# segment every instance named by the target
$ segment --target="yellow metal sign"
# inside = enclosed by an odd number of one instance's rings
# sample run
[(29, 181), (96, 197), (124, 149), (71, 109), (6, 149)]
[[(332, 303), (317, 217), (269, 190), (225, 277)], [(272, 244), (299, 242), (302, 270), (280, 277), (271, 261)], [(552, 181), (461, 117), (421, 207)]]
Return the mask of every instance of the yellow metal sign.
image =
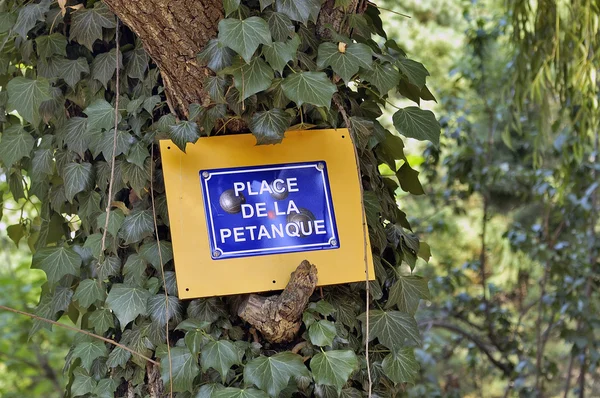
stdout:
[(280, 145), (256, 146), (252, 134), (208, 137), (199, 139), (196, 144), (188, 144), (184, 153), (168, 139), (160, 143), (178, 287), (180, 299), (265, 291), (283, 289), (289, 280), (290, 274), (305, 259), (317, 266), (319, 286), (365, 280), (365, 238), (370, 278), (375, 276), (367, 237), (363, 233), (363, 221), (356, 165), (352, 143), (347, 129), (289, 131)]

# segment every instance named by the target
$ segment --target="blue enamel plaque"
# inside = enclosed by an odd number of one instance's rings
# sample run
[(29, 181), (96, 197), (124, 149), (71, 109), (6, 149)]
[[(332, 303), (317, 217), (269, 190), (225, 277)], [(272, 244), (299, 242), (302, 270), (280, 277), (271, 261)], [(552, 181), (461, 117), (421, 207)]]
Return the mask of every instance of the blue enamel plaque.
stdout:
[(200, 170), (200, 176), (208, 229), (209, 241), (213, 260), (252, 256), (339, 248), (340, 244), (337, 230), (328, 177), (326, 162), (322, 161), (220, 169)]

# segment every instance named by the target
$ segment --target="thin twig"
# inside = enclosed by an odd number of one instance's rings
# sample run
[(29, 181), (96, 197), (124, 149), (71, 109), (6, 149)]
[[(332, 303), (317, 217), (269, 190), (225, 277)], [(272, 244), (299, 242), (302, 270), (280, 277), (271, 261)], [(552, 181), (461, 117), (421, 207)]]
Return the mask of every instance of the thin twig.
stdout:
[(428, 321), (418, 323), (420, 327), (426, 326), (430, 328), (433, 327), (441, 328), (463, 336), (475, 344), (481, 352), (482, 351), (492, 363), (495, 366), (503, 372), (505, 376), (510, 376), (513, 370), (513, 365), (510, 363), (506, 363), (496, 359), (484, 341), (483, 341), (476, 335), (472, 334), (456, 325), (438, 320), (432, 320)]
[(111, 160), (111, 172), (110, 176), (107, 203), (105, 211), (106, 212), (105, 223), (101, 243), (101, 257), (103, 257), (106, 246), (105, 244), (109, 222), (111, 203), (112, 203), (115, 167), (115, 155), (117, 147), (117, 136), (119, 109), (119, 87), (120, 79), (119, 56), (120, 52), (119, 35), (119, 20), (117, 16), (115, 37), (116, 45), (116, 50), (115, 55), (117, 68), (116, 69), (115, 107), (114, 115), (115, 119), (114, 125), (113, 150)]
[(152, 144), (151, 149), (150, 183), (150, 195), (151, 199), (155, 233), (158, 250), (159, 259), (165, 297), (166, 327), (165, 325), (166, 337), (166, 341), (169, 365), (169, 374), (170, 396), (172, 398), (173, 396), (172, 360), (169, 339), (169, 320), (170, 316), (169, 311), (169, 298), (168, 294), (165, 274), (158, 230), (156, 213), (154, 196), (153, 181), (154, 159), (154, 144)]
[(93, 333), (71, 326), (64, 324), (23, 311), (1, 305), (0, 304), (0, 309), (28, 317), (55, 325), (60, 327), (84, 334), (89, 336), (103, 341), (125, 350), (146, 360), (156, 365), (159, 365), (159, 363), (148, 357), (130, 348), (115, 341)]
[(407, 18), (412, 18), (412, 17), (406, 14), (403, 14), (399, 12), (389, 9), (382, 7), (371, 2), (368, 2), (368, 5), (372, 6), (378, 9), (390, 12), (397, 15)]
[[(369, 310), (370, 294), (368, 258), (367, 249), (368, 251), (367, 234), (367, 222), (364, 201), (364, 192), (362, 182), (360, 167), (360, 161), (357, 148), (352, 134), (349, 130), (349, 135), (353, 148), (357, 171), (357, 175), (360, 191), (360, 196), (362, 216), (363, 238), (363, 248), (364, 252), (366, 301), (365, 322), (365, 357), (368, 381), (368, 397), (372, 397), (372, 378), (369, 360)], [(340, 112), (348, 129), (351, 129), (351, 122), (342, 103), (337, 95), (334, 95), (333, 100)]]

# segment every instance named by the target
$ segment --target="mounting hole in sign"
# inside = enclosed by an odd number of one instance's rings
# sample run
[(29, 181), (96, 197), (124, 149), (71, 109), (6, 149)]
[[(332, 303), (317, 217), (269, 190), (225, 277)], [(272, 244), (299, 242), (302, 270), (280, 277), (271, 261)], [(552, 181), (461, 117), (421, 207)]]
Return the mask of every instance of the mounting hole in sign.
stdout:
[(166, 148), (170, 150), (172, 148), (169, 146)]
[(186, 288), (186, 291), (189, 291), (189, 288)]
[(345, 135), (340, 136), (343, 138), (345, 138)]
[(276, 280), (274, 280), (271, 282), (275, 284), (276, 282)]

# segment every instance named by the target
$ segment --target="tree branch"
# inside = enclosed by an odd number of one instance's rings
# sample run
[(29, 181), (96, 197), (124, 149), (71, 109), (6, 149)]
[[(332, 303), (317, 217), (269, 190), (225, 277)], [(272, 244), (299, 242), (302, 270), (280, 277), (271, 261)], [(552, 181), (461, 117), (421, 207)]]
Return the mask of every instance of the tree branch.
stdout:
[(474, 343), (482, 353), (486, 355), (492, 364), (502, 371), (505, 376), (510, 377), (514, 369), (514, 365), (511, 363), (505, 363), (498, 360), (494, 357), (484, 341), (483, 341), (477, 336), (455, 325), (438, 320), (427, 321), (419, 323), (419, 326), (435, 327), (447, 330), (453, 332), (462, 336)]

